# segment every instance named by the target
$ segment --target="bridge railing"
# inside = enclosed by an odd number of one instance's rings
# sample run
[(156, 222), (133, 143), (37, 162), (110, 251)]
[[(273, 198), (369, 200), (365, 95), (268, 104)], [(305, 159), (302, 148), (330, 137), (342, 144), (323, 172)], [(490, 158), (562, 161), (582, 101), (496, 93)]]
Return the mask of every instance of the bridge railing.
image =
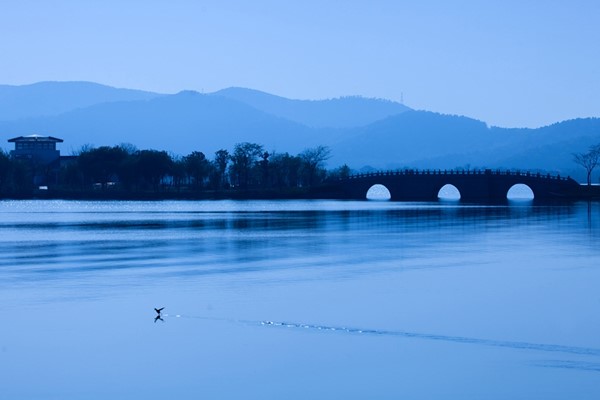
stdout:
[(346, 178), (340, 178), (340, 180), (349, 179), (349, 180), (376, 177), (407, 175), (458, 175), (462, 176), (473, 175), (493, 175), (516, 176), (520, 176), (548, 180), (560, 180), (565, 181), (570, 179), (570, 177), (561, 177), (559, 173), (555, 175), (548, 173), (542, 173), (538, 171), (505, 170), (497, 169), (494, 170), (490, 169), (443, 169), (410, 169), (407, 168), (403, 169), (370, 172), (368, 173), (360, 173), (351, 175)]

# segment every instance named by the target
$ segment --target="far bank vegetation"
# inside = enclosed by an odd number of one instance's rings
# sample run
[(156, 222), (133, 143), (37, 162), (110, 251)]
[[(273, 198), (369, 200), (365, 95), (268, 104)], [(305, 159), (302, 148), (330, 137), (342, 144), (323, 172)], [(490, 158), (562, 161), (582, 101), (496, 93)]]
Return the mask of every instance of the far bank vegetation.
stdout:
[(157, 150), (139, 150), (129, 143), (115, 146), (85, 147), (79, 150), (75, 157), (64, 157), (59, 166), (41, 166), (34, 163), (11, 159), (7, 154), (0, 152), (0, 194), (27, 194), (33, 191), (50, 188), (55, 192), (61, 192), (66, 194), (105, 193), (139, 194), (144, 193), (177, 194), (246, 193), (251, 192), (300, 194), (328, 179), (341, 178), (350, 175), (350, 170), (346, 165), (332, 170), (327, 170), (324, 165), (330, 156), (330, 148), (323, 146), (309, 148), (295, 155), (284, 152), (268, 152), (261, 144), (245, 142), (234, 145), (232, 152), (222, 148), (209, 157), (199, 150), (184, 156), (178, 156)]

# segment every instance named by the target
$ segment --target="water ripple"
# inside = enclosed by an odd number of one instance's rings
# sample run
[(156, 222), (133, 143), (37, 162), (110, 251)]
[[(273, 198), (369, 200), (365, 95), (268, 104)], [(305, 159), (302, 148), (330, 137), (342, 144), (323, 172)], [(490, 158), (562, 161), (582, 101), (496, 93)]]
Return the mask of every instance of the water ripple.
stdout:
[(484, 339), (458, 336), (453, 336), (403, 331), (382, 330), (316, 325), (285, 322), (261, 321), (260, 324), (264, 326), (309, 329), (319, 331), (332, 331), (344, 333), (366, 335), (389, 336), (396, 337), (411, 338), (480, 345), (547, 352), (555, 352), (584, 355), (600, 356), (600, 349), (594, 348), (549, 344)]
[[(467, 344), (481, 345), (486, 346), (508, 348), (520, 350), (528, 350), (558, 353), (565, 353), (575, 355), (596, 356), (600, 356), (600, 349), (598, 348), (527, 342), (485, 339), (461, 336), (456, 336), (414, 332), (351, 327), (309, 324), (294, 322), (276, 321), (262, 320), (264, 321), (242, 320), (238, 320), (223, 318), (186, 315), (179, 314), (175, 315), (164, 314), (165, 317), (187, 318), (224, 321), (240, 323), (248, 325), (278, 328), (310, 330), (320, 332), (333, 332), (347, 334), (370, 336), (379, 336), (409, 338)], [(576, 362), (564, 361), (561, 368), (569, 368), (569, 363), (573, 363), (571, 367), (574, 368)], [(587, 369), (596, 368), (600, 369), (600, 364), (592, 363), (587, 363), (589, 364)], [(558, 364), (544, 366), (550, 366), (557, 367)]]
[(533, 364), (540, 367), (553, 368), (569, 369), (573, 370), (588, 371), (600, 372), (600, 363), (586, 362), (581, 361), (559, 360), (548, 360), (542, 361)]
[[(571, 346), (555, 344), (524, 342), (516, 342), (505, 340), (482, 339), (463, 336), (437, 335), (438, 334), (363, 328), (354, 328), (341, 326), (319, 325), (307, 324), (295, 322), (267, 321), (232, 320), (233, 319), (205, 317), (178, 314), (171, 317), (184, 318), (189, 318), (235, 322), (251, 325), (258, 325), (266, 327), (309, 330), (323, 332), (331, 332), (356, 335), (397, 337), (413, 339), (432, 340), (455, 343), (470, 344), (485, 346), (509, 348), (519, 350), (530, 350), (557, 353), (563, 353), (590, 356), (600, 356), (600, 349), (592, 347)], [(543, 365), (548, 367), (577, 368), (576, 362), (567, 361), (561, 362), (557, 361), (552, 364)], [(582, 363), (586, 370), (600, 370), (600, 364), (592, 363)], [(169, 313), (163, 315), (169, 318)]]

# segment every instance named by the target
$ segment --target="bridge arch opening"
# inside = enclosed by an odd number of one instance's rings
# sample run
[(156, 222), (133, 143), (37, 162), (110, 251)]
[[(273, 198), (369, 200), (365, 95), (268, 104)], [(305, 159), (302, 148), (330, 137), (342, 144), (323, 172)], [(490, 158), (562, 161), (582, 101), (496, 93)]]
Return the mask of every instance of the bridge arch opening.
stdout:
[(524, 184), (515, 184), (508, 190), (507, 195), (507, 199), (513, 201), (529, 201), (534, 199), (534, 193), (532, 189), (528, 185)]
[(456, 201), (460, 200), (461, 196), (460, 192), (457, 187), (451, 184), (447, 184), (443, 186), (442, 186), (438, 192), (437, 196), (439, 200), (450, 201)]
[(387, 187), (381, 184), (376, 184), (371, 186), (367, 192), (366, 195), (367, 200), (382, 201), (387, 201), (391, 200), (391, 194)]

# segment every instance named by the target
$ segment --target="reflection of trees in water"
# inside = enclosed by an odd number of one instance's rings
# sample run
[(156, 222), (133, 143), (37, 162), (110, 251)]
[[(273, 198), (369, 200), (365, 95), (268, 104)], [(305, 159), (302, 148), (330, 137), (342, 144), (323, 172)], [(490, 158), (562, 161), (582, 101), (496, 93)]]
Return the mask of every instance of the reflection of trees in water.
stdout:
[[(452, 249), (464, 242), (465, 248), (486, 238), (518, 237), (524, 245), (537, 236), (549, 238), (553, 244), (567, 240), (573, 246), (594, 247), (600, 237), (600, 203), (584, 202), (562, 205), (537, 205), (533, 203), (515, 205), (483, 206), (447, 205), (437, 203), (381, 203), (329, 202), (325, 208), (333, 205), (345, 209), (203, 212), (183, 213), (151, 213), (151, 217), (139, 211), (124, 221), (122, 213), (94, 217), (108, 220), (79, 222), (70, 215), (67, 223), (62, 216), (55, 221), (39, 222), (33, 218), (3, 223), (3, 228), (13, 233), (0, 241), (0, 262), (6, 282), (54, 279), (91, 274), (124, 273), (167, 276), (210, 275), (235, 272), (241, 273), (274, 269), (299, 269), (321, 265), (352, 264), (352, 258), (384, 258), (397, 255), (434, 252), (447, 244)], [(318, 208), (323, 202), (306, 202)], [(40, 241), (31, 232), (44, 238)]]

